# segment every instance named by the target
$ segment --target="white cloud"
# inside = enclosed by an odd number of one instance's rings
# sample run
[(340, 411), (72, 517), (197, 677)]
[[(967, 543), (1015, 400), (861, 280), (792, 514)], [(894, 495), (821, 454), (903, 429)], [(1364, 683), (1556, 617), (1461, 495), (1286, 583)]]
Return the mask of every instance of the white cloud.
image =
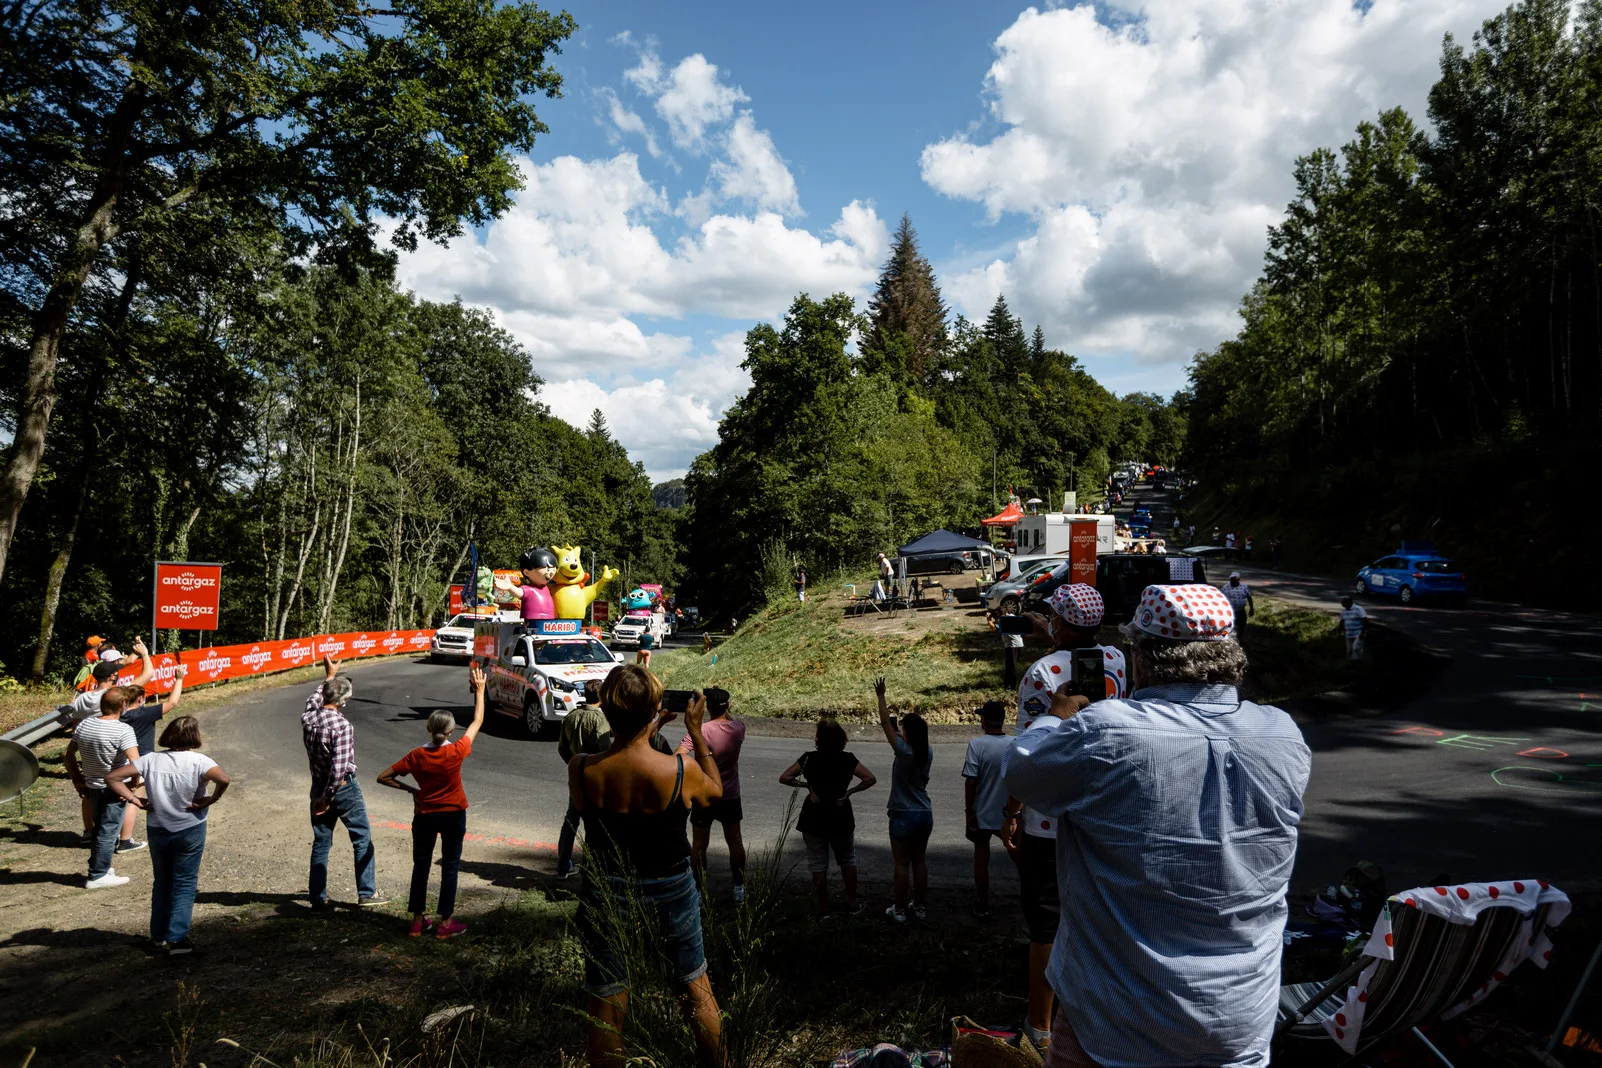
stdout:
[[(625, 106), (611, 88), (601, 88), (597, 94), (607, 103), (607, 116), (616, 133), (637, 136), (644, 140), (647, 150), (652, 157), (661, 157), (661, 150), (653, 133), (640, 115)], [(619, 139), (614, 136), (610, 138), (615, 145)]]
[(717, 182), (719, 191), (723, 198), (746, 200), (761, 208), (775, 210), (787, 215), (799, 215), (801, 211), (796, 184), (792, 175), (779, 155), (770, 134), (757, 128), (750, 112), (742, 112), (729, 131), (726, 150), (727, 158), (714, 161), (711, 168), (711, 179)]
[(1142, 362), (1180, 361), (1234, 331), (1236, 303), (1260, 269), (1266, 227), (1279, 218), (1293, 191), (1291, 164), (1299, 154), (1349, 140), (1356, 123), (1398, 103), (1422, 122), (1424, 94), (1435, 76), (1440, 40), (1449, 29), (1465, 37), (1504, 0), (1379, 0), (1364, 12), (1348, 0), (1240, 0), (1151, 0), (1113, 5), (1120, 26), (1103, 24), (1090, 5), (1045, 11), (1027, 10), (994, 42), (997, 56), (985, 80), (991, 118), (1003, 128), (987, 142), (958, 136), (926, 146), (921, 159), (924, 180), (941, 193), (982, 203), (993, 218), (1008, 212), (1030, 215), (1034, 229), (1004, 256), (944, 281), (955, 303), (969, 315), (982, 315), (999, 291), (1027, 322), (1044, 324), (1052, 343), (1092, 355), (1134, 355)]
[(664, 67), (652, 44), (648, 44), (640, 53), (639, 63), (625, 72), (625, 78), (642, 94), (655, 98), (655, 110), (667, 122), (674, 144), (698, 154), (708, 148), (706, 135), (709, 128), (726, 123), (733, 117), (735, 106), (750, 99), (739, 87), (724, 84), (717, 66), (698, 53), (686, 57), (669, 71)]

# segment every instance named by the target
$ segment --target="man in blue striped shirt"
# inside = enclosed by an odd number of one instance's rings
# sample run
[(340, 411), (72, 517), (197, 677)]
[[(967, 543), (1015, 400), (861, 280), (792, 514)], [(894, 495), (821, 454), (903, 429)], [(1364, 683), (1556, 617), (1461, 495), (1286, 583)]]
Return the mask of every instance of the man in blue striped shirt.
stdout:
[(1068, 825), (1056, 838), (1062, 914), (1047, 976), (1059, 1000), (1047, 1067), (1256, 1068), (1267, 1065), (1277, 1002), (1286, 899), (1311, 757), (1297, 727), (1282, 710), (1241, 700), (1237, 691), (1247, 663), (1234, 634), (1234, 611), (1220, 590), (1205, 585), (1149, 586), (1125, 634), (1131, 639), (1133, 690), (1128, 698), (1086, 704), (1084, 697), (1056, 693), (1051, 711), (1013, 741), (1005, 778), (1011, 794)]

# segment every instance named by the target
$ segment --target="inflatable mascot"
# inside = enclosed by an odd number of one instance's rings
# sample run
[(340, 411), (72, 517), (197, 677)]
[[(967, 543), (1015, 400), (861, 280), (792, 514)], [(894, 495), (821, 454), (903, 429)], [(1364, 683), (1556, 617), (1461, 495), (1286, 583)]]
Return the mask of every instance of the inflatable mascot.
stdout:
[(590, 586), (582, 585), (584, 574), (580, 547), (568, 546), (553, 547), (556, 558), (554, 577), (551, 581), (555, 588), (554, 597), (556, 619), (582, 619), (591, 604), (606, 585), (620, 573), (612, 567), (604, 567), (599, 580)]
[(640, 588), (636, 588), (628, 593), (623, 599), (622, 608), (628, 612), (639, 611), (648, 613), (652, 607), (653, 599), (651, 594)]
[(558, 572), (557, 558), (550, 550), (536, 547), (526, 551), (519, 560), (522, 572), (520, 585), (504, 579), (496, 579), (497, 588), (510, 591), (521, 586), (521, 617), (525, 623), (532, 620), (557, 618), (557, 607), (550, 586)]

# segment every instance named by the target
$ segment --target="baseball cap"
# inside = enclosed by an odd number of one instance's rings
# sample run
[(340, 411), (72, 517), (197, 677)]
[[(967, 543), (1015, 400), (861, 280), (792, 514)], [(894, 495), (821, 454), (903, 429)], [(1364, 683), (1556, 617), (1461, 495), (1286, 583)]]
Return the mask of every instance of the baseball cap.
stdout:
[(1234, 627), (1234, 609), (1220, 590), (1208, 584), (1186, 584), (1182, 585), (1150, 585), (1144, 590), (1133, 619), (1119, 628), (1128, 638), (1143, 634), (1179, 641), (1224, 641), (1232, 638)]
[(1240, 572), (1236, 571), (1230, 573), (1228, 577), (1230, 579), (1238, 579), (1241, 577)]
[(98, 652), (99, 658), (103, 661), (116, 661), (121, 659), (123, 655), (117, 649), (108, 643), (104, 643)]
[(98, 682), (112, 678), (117, 674), (118, 665), (115, 661), (103, 660), (92, 668), (92, 676)]
[(105, 639), (100, 636), (90, 636), (86, 642), (86, 647), (90, 649), (95, 649), (104, 643)]
[(1059, 587), (1047, 599), (1047, 604), (1069, 625), (1082, 628), (1099, 628), (1105, 613), (1104, 599), (1095, 588), (1083, 583), (1076, 583)]

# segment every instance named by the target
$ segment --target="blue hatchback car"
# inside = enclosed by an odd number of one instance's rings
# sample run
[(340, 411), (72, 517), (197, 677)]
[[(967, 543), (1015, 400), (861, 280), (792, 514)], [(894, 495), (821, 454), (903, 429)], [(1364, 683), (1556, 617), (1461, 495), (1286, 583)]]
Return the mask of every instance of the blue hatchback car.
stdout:
[(1358, 571), (1353, 587), (1357, 594), (1371, 593), (1397, 597), (1404, 605), (1422, 598), (1438, 599), (1460, 604), (1467, 599), (1466, 577), (1449, 559), (1438, 554), (1430, 547), (1406, 546), (1397, 554), (1380, 559)]

